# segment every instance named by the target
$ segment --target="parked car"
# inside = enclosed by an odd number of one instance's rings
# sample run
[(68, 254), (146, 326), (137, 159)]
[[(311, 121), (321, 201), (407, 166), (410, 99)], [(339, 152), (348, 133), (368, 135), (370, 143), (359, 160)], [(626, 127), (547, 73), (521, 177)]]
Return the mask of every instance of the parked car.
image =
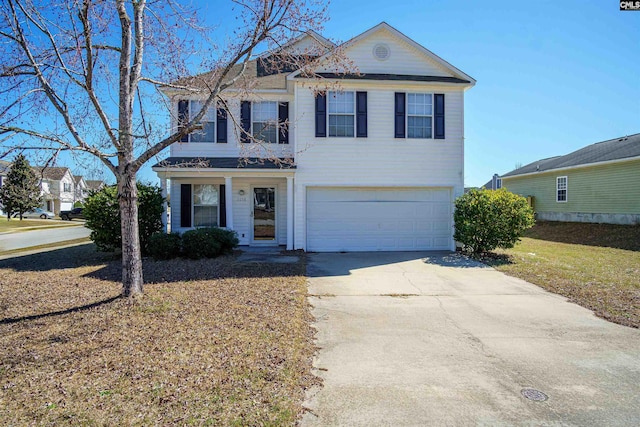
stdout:
[(85, 219), (83, 212), (83, 208), (74, 208), (74, 209), (67, 211), (62, 211), (60, 212), (60, 216), (62, 220), (69, 220), (69, 221), (75, 218), (81, 219)]
[[(22, 218), (25, 219), (33, 218), (48, 219), (53, 219), (55, 216), (55, 214), (49, 211), (47, 211), (41, 208), (36, 208), (36, 209), (23, 213)], [(14, 218), (18, 218), (21, 216), (17, 213), (13, 215)]]

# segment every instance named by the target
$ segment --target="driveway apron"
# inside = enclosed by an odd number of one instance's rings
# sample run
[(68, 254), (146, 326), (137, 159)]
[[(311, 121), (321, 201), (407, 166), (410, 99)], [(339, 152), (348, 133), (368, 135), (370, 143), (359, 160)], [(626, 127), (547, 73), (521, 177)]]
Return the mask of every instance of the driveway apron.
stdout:
[(305, 406), (309, 409), (302, 421), (303, 426), (370, 425), (528, 425), (625, 426), (640, 425), (640, 331), (600, 320), (590, 311), (524, 281), (507, 276), (493, 269), (451, 253), (406, 253), (386, 253), (310, 254), (308, 268), (310, 301), (316, 319), (318, 354), (314, 363), (316, 374), (323, 379), (323, 387), (309, 392)]

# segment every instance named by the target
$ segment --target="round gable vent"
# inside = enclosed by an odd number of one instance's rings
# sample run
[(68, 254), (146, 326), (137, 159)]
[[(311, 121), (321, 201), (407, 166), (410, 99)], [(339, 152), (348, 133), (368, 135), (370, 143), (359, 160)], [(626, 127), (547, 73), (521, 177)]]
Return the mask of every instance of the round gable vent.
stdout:
[(390, 56), (390, 50), (387, 44), (378, 44), (374, 46), (373, 50), (373, 54), (376, 59), (380, 61), (386, 61)]

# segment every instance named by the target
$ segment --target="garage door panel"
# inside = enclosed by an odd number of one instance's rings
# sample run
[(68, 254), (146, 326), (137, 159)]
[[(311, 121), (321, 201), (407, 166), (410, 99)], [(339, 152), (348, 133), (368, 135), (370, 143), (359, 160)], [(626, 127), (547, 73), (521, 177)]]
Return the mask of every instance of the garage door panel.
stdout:
[(451, 236), (450, 193), (449, 189), (363, 188), (309, 188), (307, 194), (307, 249), (311, 251), (366, 251), (397, 250), (434, 250), (451, 249)]

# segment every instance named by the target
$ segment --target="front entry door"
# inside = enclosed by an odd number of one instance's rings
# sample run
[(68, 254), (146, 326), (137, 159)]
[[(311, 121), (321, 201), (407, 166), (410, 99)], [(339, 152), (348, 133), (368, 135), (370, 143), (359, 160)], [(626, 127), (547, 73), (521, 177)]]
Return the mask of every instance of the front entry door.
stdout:
[(255, 187), (253, 190), (253, 208), (252, 212), (253, 224), (253, 243), (275, 243), (276, 239), (276, 197), (275, 199), (276, 189), (273, 187)]

